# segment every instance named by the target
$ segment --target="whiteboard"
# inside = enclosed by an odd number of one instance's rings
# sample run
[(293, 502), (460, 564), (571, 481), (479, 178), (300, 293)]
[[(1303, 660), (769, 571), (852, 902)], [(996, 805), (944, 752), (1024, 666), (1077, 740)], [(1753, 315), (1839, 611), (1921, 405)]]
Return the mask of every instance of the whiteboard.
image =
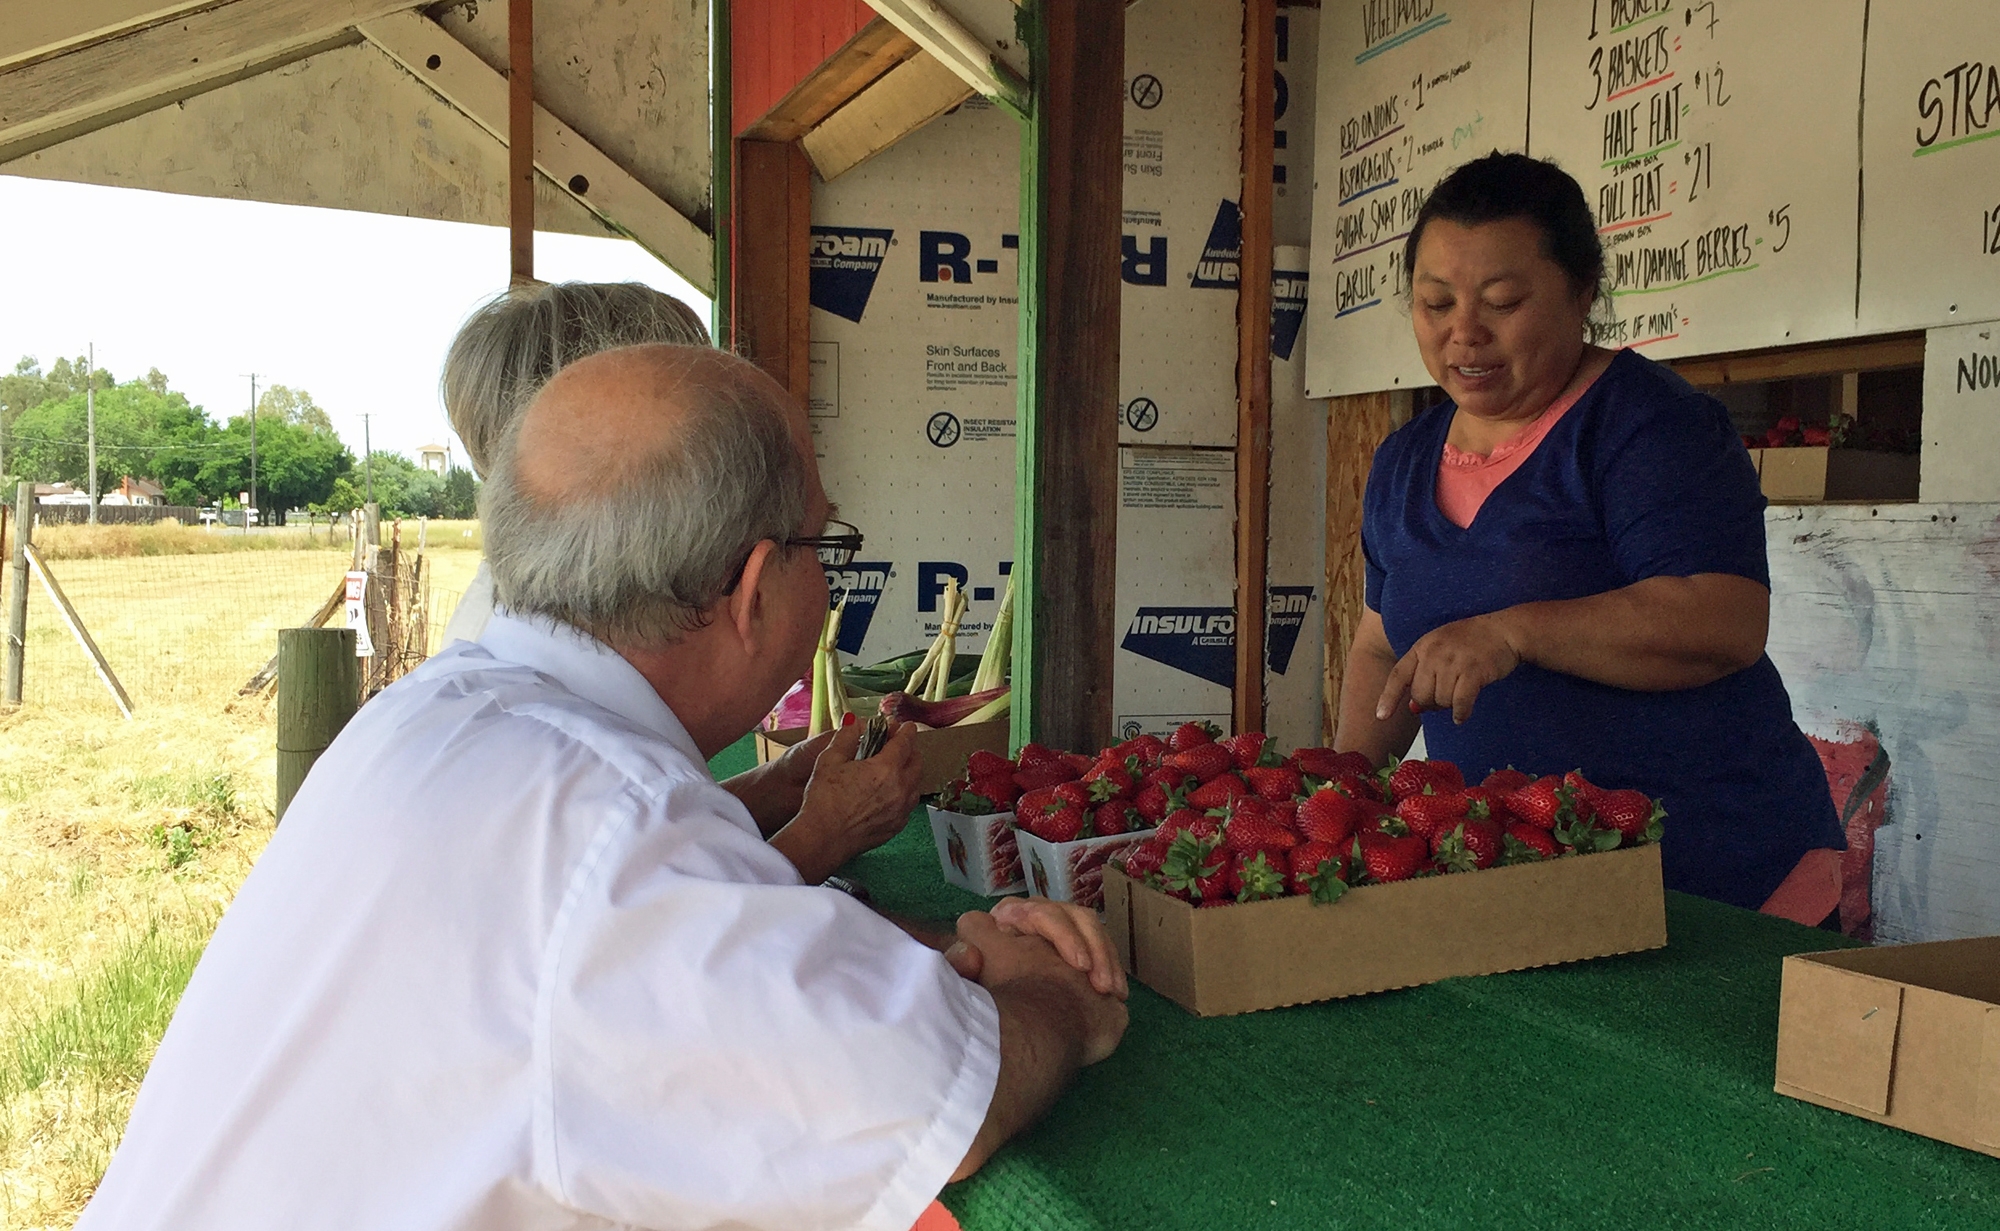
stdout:
[(1864, 166), (1861, 242), (1860, 327), (1866, 333), (2000, 318), (2000, 29), (1992, 0), (1898, 0), (1893, 4), (1874, 4), (1869, 17), (1863, 126)]
[(1403, 300), (1402, 242), (1430, 190), (1453, 166), (1494, 150), (1520, 151), (1527, 143), (1530, 4), (1527, 0), (1330, 0), (1322, 7), (1313, 221), (1306, 380), (1308, 396), (1319, 397), (1431, 384), (1417, 352)]
[(1537, 0), (1534, 16), (1529, 152), (1556, 161), (1580, 181), (1598, 219), (1611, 298), (1606, 345), (1641, 347), (1654, 357), (1742, 350), (1841, 336), (1854, 332), (1859, 158), (1854, 127), (1861, 76), (1863, 0), (1817, 0), (1809, 22), (1791, 5), (1723, 0)]

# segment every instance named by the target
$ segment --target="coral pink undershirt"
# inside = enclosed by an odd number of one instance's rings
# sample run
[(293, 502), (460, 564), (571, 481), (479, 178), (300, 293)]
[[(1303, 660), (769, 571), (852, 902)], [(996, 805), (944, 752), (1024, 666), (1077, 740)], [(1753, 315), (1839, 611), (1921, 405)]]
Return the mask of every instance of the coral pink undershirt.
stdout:
[(1587, 392), (1594, 380), (1555, 401), (1517, 435), (1499, 444), (1489, 456), (1456, 449), (1448, 440), (1444, 445), (1436, 487), (1436, 504), (1445, 517), (1462, 530), (1470, 526), (1489, 495), (1525, 461), (1563, 415)]

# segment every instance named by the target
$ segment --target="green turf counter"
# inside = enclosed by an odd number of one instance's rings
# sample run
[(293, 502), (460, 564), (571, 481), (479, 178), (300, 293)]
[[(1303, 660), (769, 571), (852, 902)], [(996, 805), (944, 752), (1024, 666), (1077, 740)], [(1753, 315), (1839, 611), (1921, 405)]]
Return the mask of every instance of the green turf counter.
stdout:
[[(1724, 1228), (1895, 1231), (1918, 1228), (2000, 1228), (2000, 1161), (1773, 1093), (1781, 957), (1841, 945), (1840, 937), (1697, 898), (1669, 893), (1667, 949), (1232, 1017), (1200, 1019), (1135, 984), (1129, 1031), (1115, 1056), (1085, 1072), (1044, 1123), (1003, 1150), (978, 1176), (942, 1194), (966, 1230), (1325, 1228)], [(927, 825), (917, 818), (897, 839), (848, 868), (888, 910), (943, 918), (987, 902), (943, 883)]]

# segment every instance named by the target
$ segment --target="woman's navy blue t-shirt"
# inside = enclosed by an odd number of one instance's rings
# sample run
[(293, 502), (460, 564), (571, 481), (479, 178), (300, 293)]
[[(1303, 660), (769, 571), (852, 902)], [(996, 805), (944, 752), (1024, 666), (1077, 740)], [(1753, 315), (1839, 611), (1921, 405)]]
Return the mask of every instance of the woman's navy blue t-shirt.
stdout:
[[(1381, 614), (1391, 647), (1400, 656), (1429, 631), (1454, 621), (1524, 603), (1595, 596), (1652, 577), (1724, 572), (1769, 585), (1762, 494), (1750, 460), (1722, 405), (1636, 352), (1622, 351), (1522, 464), (1488, 496), (1469, 528), (1459, 529), (1437, 508), (1436, 482), (1454, 405), (1436, 406), (1390, 436), (1376, 453), (1365, 496), (1363, 533), (1367, 605)], [(1635, 692), (1528, 665), (1481, 690), (1469, 721), (1454, 725), (1447, 710), (1423, 719), (1427, 754), (1457, 763), (1471, 781), (1507, 765), (1538, 776), (1576, 769), (1607, 787), (1632, 787), (1663, 799), (1667, 812), (1662, 852), (1667, 887), (1754, 909), (1764, 902), (1808, 849), (1844, 847), (1821, 763), (1792, 718), (1789, 696), (1767, 655), (1753, 666), (1701, 687), (1669, 692)]]

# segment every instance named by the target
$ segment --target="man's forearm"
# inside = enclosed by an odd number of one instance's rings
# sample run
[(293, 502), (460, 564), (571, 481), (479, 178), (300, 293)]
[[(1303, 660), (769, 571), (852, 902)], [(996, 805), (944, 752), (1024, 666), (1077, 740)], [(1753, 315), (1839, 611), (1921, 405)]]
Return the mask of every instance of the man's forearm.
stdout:
[(802, 795), (802, 786), (794, 782), (780, 761), (774, 760), (726, 779), (719, 784), (737, 798), (749, 812), (767, 839), (777, 834), (796, 815)]
[(1001, 1063), (998, 1082), (984, 1122), (952, 1180), (959, 1181), (973, 1175), (1001, 1145), (1042, 1117), (1083, 1063), (1086, 1026), (1073, 989), (1052, 978), (1027, 976), (990, 989), (999, 1014)]

